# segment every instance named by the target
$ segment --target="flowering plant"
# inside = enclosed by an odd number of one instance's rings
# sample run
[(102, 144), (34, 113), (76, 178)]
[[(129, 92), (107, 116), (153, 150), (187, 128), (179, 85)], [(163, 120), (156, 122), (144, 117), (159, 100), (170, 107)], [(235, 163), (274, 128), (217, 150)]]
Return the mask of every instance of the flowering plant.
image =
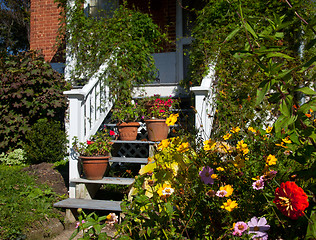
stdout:
[(146, 109), (144, 118), (150, 119), (152, 118), (159, 119), (166, 118), (170, 116), (178, 103), (177, 99), (172, 99), (170, 95), (170, 97), (160, 97), (160, 95), (155, 95), (151, 97), (146, 97), (142, 100), (145, 108)]
[(143, 115), (144, 111), (145, 110), (141, 107), (140, 107), (138, 103), (131, 98), (128, 98), (130, 97), (119, 100), (117, 100), (112, 110), (112, 119), (120, 123), (125, 122), (131, 122), (140, 121)]
[[(302, 189), (307, 186), (304, 181), (294, 178), (293, 174), (289, 174), (289, 170), (294, 171), (300, 170), (300, 166), (291, 161), (286, 147), (290, 147), (291, 143), (284, 132), (283, 140), (284, 144), (280, 146), (279, 142), (270, 128), (253, 128), (243, 129), (239, 127), (233, 127), (216, 140), (208, 139), (201, 145), (189, 136), (164, 139), (157, 146), (154, 156), (149, 159), (149, 163), (141, 169), (127, 200), (122, 205), (125, 219), (120, 230), (120, 235), (129, 234), (133, 238), (134, 234), (142, 239), (174, 238), (179, 239), (217, 239), (223, 237), (230, 239), (289, 239), (293, 236), (304, 236), (308, 221), (306, 217), (311, 211), (307, 190)], [(292, 222), (299, 217), (300, 221)], [(150, 232), (144, 231), (150, 227)]]
[(114, 227), (118, 222), (118, 216), (114, 213), (109, 213), (108, 215), (99, 217), (96, 213), (93, 212), (89, 214), (86, 214), (80, 207), (77, 211), (79, 215), (78, 216), (78, 221), (76, 224), (76, 229), (71, 236), (70, 239), (74, 239), (79, 233), (83, 234), (81, 239), (87, 240), (94, 239), (112, 239), (105, 231), (101, 231), (101, 229), (106, 228), (114, 229)]
[(107, 156), (111, 150), (112, 148), (113, 143), (111, 138), (111, 134), (112, 135), (116, 134), (112, 131), (109, 132), (105, 129), (90, 137), (90, 139), (85, 142), (78, 142), (78, 138), (74, 136), (73, 149), (81, 156)]

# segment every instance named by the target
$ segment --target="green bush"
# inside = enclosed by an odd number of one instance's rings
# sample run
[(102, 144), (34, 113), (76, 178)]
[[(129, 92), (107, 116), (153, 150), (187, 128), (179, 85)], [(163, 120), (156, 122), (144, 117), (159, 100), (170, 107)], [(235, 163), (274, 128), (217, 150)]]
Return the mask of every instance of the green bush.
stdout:
[(66, 133), (62, 130), (59, 122), (51, 120), (44, 119), (40, 119), (34, 124), (29, 132), (25, 135), (26, 141), (24, 147), (25, 152), (27, 161), (32, 164), (36, 163), (47, 162), (55, 162), (63, 160), (66, 155), (67, 144), (67, 140)]
[(44, 61), (43, 57), (39, 56), (34, 52), (24, 52), (17, 55), (5, 55), (0, 58), (0, 138), (0, 151), (5, 152), (22, 146), (24, 141), (24, 135), (38, 119), (47, 117), (48, 118), (63, 121), (66, 104), (66, 99), (62, 92), (66, 89), (66, 83), (62, 77), (50, 67), (50, 65)]
[(24, 165), (25, 163), (25, 155), (23, 149), (18, 148), (20, 149), (15, 149), (14, 151), (7, 153), (9, 154), (1, 153), (0, 156), (0, 163), (2, 163), (8, 165)]

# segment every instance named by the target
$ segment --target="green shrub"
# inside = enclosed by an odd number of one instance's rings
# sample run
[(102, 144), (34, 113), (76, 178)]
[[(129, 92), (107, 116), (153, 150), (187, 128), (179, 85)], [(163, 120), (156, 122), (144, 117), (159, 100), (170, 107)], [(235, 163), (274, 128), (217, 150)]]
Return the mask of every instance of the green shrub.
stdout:
[(38, 119), (47, 117), (48, 118), (63, 121), (66, 104), (66, 99), (62, 92), (66, 89), (66, 83), (62, 77), (50, 67), (50, 65), (44, 61), (43, 57), (39, 56), (34, 52), (24, 52), (17, 55), (4, 56), (0, 58), (0, 111), (1, 115), (0, 120), (0, 151), (3, 152), (17, 148), (23, 145), (25, 134)]
[(20, 149), (15, 149), (14, 151), (7, 153), (9, 154), (1, 153), (0, 156), (0, 163), (2, 163), (8, 165), (24, 165), (25, 163), (25, 155), (23, 149), (18, 148)]
[(57, 121), (44, 119), (40, 119), (32, 126), (31, 130), (25, 135), (26, 141), (24, 148), (26, 155), (27, 162), (34, 164), (34, 163), (49, 162), (55, 162), (63, 160), (66, 155), (67, 144), (67, 140), (66, 133), (62, 130), (60, 125)]

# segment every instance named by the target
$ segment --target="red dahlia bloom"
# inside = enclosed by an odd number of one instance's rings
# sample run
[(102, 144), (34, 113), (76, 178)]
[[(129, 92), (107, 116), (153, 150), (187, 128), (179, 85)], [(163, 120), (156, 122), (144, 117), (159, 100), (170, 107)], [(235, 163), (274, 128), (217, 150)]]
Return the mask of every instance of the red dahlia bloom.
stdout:
[(299, 217), (304, 215), (304, 211), (309, 205), (307, 196), (303, 189), (297, 186), (295, 182), (288, 181), (285, 183), (281, 183), (281, 186), (276, 189), (274, 202), (279, 210), (286, 216), (290, 217), (292, 219), (298, 219)]

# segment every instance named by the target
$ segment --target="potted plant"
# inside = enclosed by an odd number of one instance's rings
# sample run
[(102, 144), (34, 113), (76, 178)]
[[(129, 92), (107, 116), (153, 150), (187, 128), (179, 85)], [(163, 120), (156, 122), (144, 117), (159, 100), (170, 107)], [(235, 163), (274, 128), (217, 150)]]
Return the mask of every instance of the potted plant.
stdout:
[(140, 125), (138, 121), (140, 120), (143, 114), (143, 109), (138, 106), (137, 102), (135, 102), (132, 98), (128, 97), (125, 97), (127, 98), (117, 100), (112, 111), (112, 119), (113, 119), (117, 122), (117, 126), (119, 137), (119, 139), (129, 141), (136, 140), (137, 136), (138, 129)]
[(146, 110), (145, 121), (148, 134), (148, 139), (151, 141), (160, 141), (167, 138), (169, 130), (169, 126), (174, 124), (177, 120), (178, 114), (173, 114), (172, 112), (177, 102), (176, 100), (169, 97), (160, 97), (160, 95), (155, 95), (152, 97), (144, 98), (143, 103)]
[(82, 163), (84, 173), (86, 178), (91, 180), (95, 180), (102, 179), (107, 169), (109, 162), (110, 154), (112, 147), (113, 143), (109, 134), (105, 128), (104, 130), (99, 132), (91, 137), (90, 139), (85, 142), (78, 142), (77, 137), (74, 137), (73, 148), (79, 155), (79, 159)]

